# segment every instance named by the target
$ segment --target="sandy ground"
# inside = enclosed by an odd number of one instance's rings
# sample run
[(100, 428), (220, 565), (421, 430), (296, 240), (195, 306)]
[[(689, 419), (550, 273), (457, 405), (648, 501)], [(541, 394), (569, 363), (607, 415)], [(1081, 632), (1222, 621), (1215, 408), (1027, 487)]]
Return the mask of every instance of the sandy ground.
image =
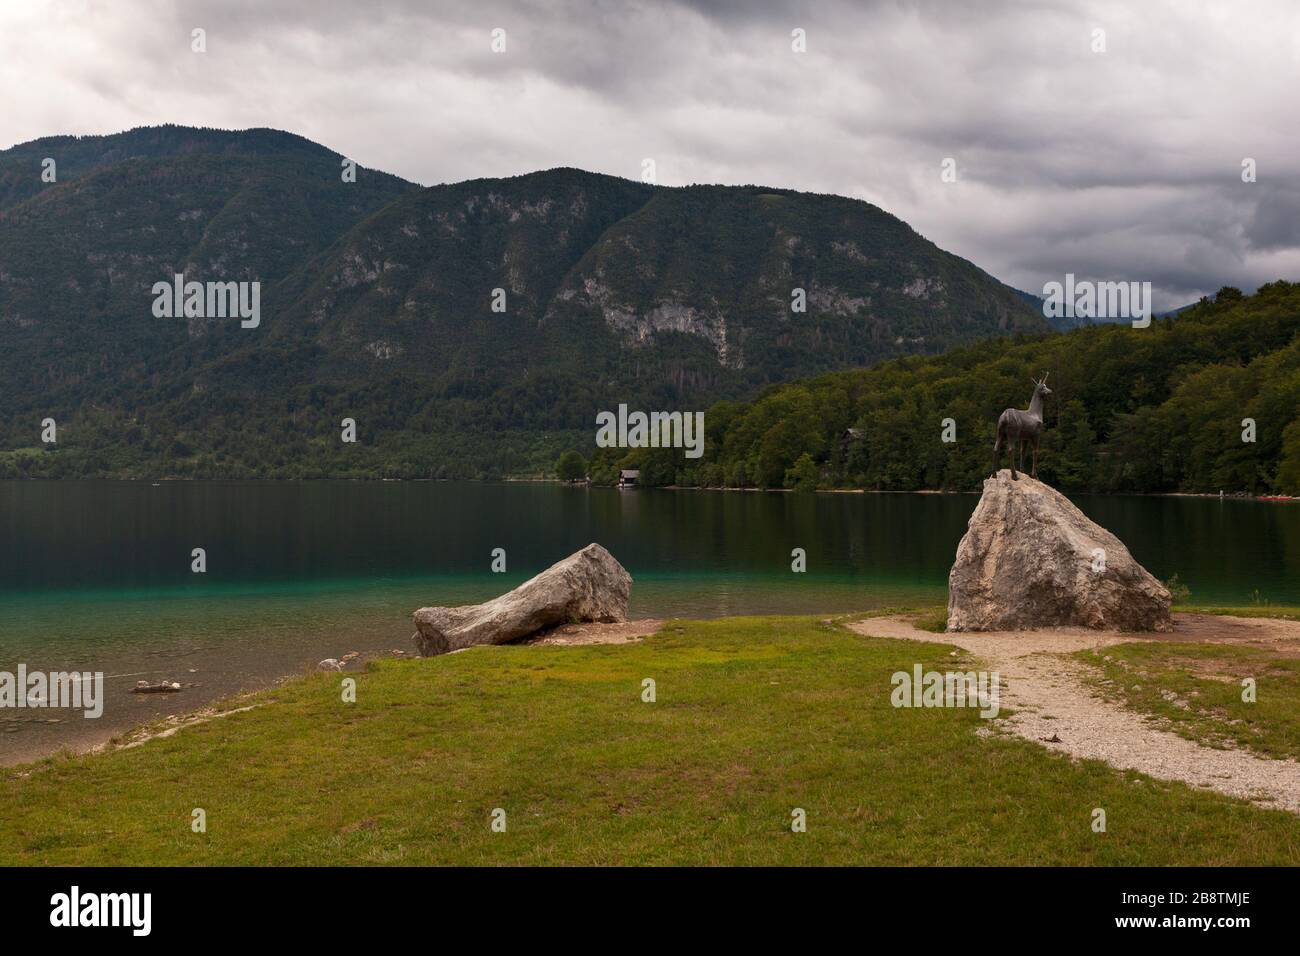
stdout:
[(657, 618), (617, 623), (587, 623), (562, 625), (525, 642), (530, 645), (542, 645), (576, 646), (602, 644), (625, 644), (640, 640), (658, 631), (665, 623)]
[(1082, 650), (1145, 640), (1244, 644), (1269, 648), (1284, 656), (1300, 656), (1300, 621), (1176, 614), (1174, 634), (1135, 634), (1059, 628), (1031, 631), (937, 634), (917, 629), (904, 617), (871, 618), (848, 626), (864, 635), (956, 645), (976, 657), (986, 670), (999, 672), (1001, 691), (1000, 707), (1015, 712), (996, 719), (995, 727), (1080, 759), (1099, 759), (1118, 768), (1136, 770), (1155, 778), (1177, 781), (1300, 813), (1300, 762), (1258, 756), (1239, 750), (1212, 749), (1156, 727), (1144, 716), (1103, 700), (1086, 684), (1089, 668), (1063, 655)]

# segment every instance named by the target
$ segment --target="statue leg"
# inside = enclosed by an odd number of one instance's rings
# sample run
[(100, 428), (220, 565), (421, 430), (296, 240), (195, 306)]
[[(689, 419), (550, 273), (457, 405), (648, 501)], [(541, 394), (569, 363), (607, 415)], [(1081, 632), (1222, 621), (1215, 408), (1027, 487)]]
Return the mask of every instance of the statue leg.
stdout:
[(1018, 480), (1016, 465), (1016, 448), (1020, 438), (1016, 436), (1010, 439), (1009, 457), (1010, 475), (1012, 481)]
[(995, 429), (995, 442), (993, 450), (993, 460), (991, 478), (996, 478), (998, 472), (999, 454), (1002, 438), (1002, 434), (1001, 429)]
[(1036, 466), (1036, 462), (1038, 447), (1038, 441), (1036, 438), (1033, 443), (1032, 454), (1032, 477), (1037, 480)]

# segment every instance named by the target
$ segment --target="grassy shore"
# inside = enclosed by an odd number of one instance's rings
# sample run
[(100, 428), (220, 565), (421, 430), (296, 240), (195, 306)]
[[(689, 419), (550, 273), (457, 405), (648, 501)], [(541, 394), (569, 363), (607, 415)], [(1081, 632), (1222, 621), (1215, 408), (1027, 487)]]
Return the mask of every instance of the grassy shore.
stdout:
[[(318, 674), (233, 703), (260, 705), (133, 748), (93, 756), (57, 758), (0, 773), (0, 864), (1206, 864), (1300, 864), (1300, 831), (1293, 816), (1091, 763), (1076, 763), (1020, 740), (985, 736), (975, 709), (896, 709), (890, 705), (891, 675), (914, 665), (943, 670), (963, 662), (944, 646), (864, 638), (815, 618), (734, 618), (707, 622), (675, 622), (640, 644), (581, 647), (488, 647), (430, 660), (381, 660), (357, 676), (356, 703), (341, 700), (341, 674)], [(791, 832), (793, 809), (807, 811), (807, 833)], [(1106, 809), (1108, 832), (1091, 831), (1092, 812)], [(207, 832), (191, 832), (194, 809), (206, 811)], [(490, 828), (496, 808), (506, 811), (506, 832)], [(655, 680), (656, 701), (642, 701), (644, 678)]]

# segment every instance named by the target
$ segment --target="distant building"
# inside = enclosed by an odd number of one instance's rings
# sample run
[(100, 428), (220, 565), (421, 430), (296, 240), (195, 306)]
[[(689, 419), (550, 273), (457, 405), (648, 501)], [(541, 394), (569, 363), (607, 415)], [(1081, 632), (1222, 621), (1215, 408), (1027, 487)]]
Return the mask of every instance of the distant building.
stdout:
[(840, 437), (840, 446), (841, 458), (847, 458), (850, 449), (855, 445), (861, 442), (865, 438), (865, 434), (862, 429), (854, 428), (846, 428)]
[(619, 487), (632, 487), (636, 485), (639, 479), (640, 472), (636, 469), (625, 469), (620, 470), (619, 481)]

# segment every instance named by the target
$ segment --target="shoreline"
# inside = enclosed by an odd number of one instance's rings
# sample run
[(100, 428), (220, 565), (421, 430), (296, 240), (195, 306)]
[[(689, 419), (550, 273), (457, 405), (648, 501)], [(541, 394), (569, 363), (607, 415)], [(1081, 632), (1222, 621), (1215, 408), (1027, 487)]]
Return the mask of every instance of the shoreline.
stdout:
[[(162, 483), (317, 483), (338, 482), (361, 483), (541, 484), (584, 489), (596, 488), (626, 491), (680, 491), (797, 494), (793, 489), (725, 486), (684, 486), (675, 484), (655, 486), (627, 486), (595, 484), (589, 480), (576, 482), (544, 477), (459, 478), (323, 477), (300, 478), (232, 477), (197, 478), (165, 477), (42, 477), (0, 478), (0, 482), (75, 482)], [(1084, 490), (1060, 492), (1066, 495), (1088, 495), (1111, 498), (1196, 498), (1288, 504), (1300, 502), (1300, 496), (1261, 494), (1176, 491), (1166, 492), (1112, 492)], [(981, 490), (829, 488), (813, 490), (812, 494), (915, 495), (957, 496), (982, 494)]]
[[(0, 752), (0, 772), (17, 770), (20, 775), (49, 760), (89, 756), (138, 746), (151, 740), (168, 737), (188, 727), (275, 702), (250, 699), (319, 672), (346, 676), (364, 673), (371, 662), (378, 660), (423, 660), (417, 652), (397, 649), (364, 652), (345, 662), (340, 670), (324, 670), (315, 665), (306, 665), (287, 671), (267, 672), (257, 678), (234, 685), (200, 685), (191, 685), (175, 694), (139, 695), (131, 702), (156, 708), (148, 718), (138, 714), (134, 721), (119, 719), (103, 724), (75, 715), (56, 718), (64, 730), (77, 729), (57, 739), (27, 740), (23, 745)], [(590, 623), (561, 625), (510, 644), (514, 646), (589, 646), (599, 644), (623, 644), (638, 641), (662, 628), (667, 619), (648, 617), (617, 624)], [(67, 713), (63, 710), (31, 709), (34, 714)], [(32, 717), (33, 723), (50, 722), (51, 717)], [(5, 733), (0, 739), (15, 736)]]
[[(186, 721), (223, 703), (266, 691), (316, 671), (319, 660), (357, 652), (342, 672), (360, 673), (369, 661), (381, 658), (401, 659), (416, 656), (414, 650), (396, 646), (401, 642), (378, 627), (367, 633), (305, 635), (285, 643), (236, 648), (221, 644), (199, 651), (183, 648), (165, 658), (150, 649), (143, 653), (92, 658), (73, 667), (63, 661), (29, 667), (29, 672), (74, 671), (105, 674), (100, 693), (104, 712), (96, 719), (85, 718), (79, 708), (29, 708), (0, 710), (0, 768), (32, 764), (64, 754), (79, 756), (113, 748), (114, 741), (127, 739), (154, 725)], [(130, 689), (142, 678), (152, 684), (171, 680), (182, 684), (182, 689), (173, 693), (136, 694)]]
[[(397, 863), (406, 865), (573, 864), (645, 862), (643, 847), (670, 833), (674, 863), (759, 862), (796, 865), (809, 862), (805, 845), (770, 837), (810, 785), (819, 794), (818, 829), (865, 841), (848, 847), (838, 838), (816, 845), (820, 863), (909, 860), (934, 865), (965, 861), (972, 850), (1001, 865), (1014, 853), (1019, 862), (1093, 863), (1079, 793), (1125, 822), (1122, 855), (1175, 866), (1206, 858), (1243, 864), (1296, 863), (1295, 817), (1274, 806), (1173, 780), (1168, 785), (1068, 759), (1056, 752), (1120, 739), (1076, 723), (1082, 717), (1118, 718), (1146, 748), (1134, 761), (1141, 774), (1169, 743), (1207, 766), (1231, 759), (1249, 789), (1272, 765), (1154, 733), (1141, 708), (1095, 700), (1076, 682), (1067, 700), (1053, 691), (1066, 633), (1045, 634), (1008, 652), (1049, 650), (1004, 673), (1002, 722), (990, 724), (968, 709), (907, 717), (888, 706), (891, 676), (901, 668), (996, 668), (1001, 659), (944, 646), (955, 636), (910, 631), (907, 644), (889, 635), (890, 619), (916, 620), (899, 609), (868, 616), (735, 618), (714, 622), (671, 621), (643, 644), (601, 647), (482, 648), (406, 664), (379, 660), (357, 679), (356, 700), (339, 700), (339, 674), (313, 673), (254, 697), (222, 704), (211, 713), (147, 728), (134, 738), (149, 745), (16, 768), (0, 775), (1, 814), (24, 839), (5, 845), (9, 864), (200, 865)], [(941, 835), (961, 831), (992, 792), (1016, 812), (995, 815), (998, 828), (976, 827), (959, 849)], [(919, 795), (931, 819), (864, 818), (861, 807), (907, 805)], [(1046, 732), (1020, 734), (1017, 723), (1046, 683)], [(506, 841), (487, 824), (494, 807), (505, 807), (517, 837)], [(805, 726), (835, 727), (828, 745), (810, 756)], [(216, 824), (207, 837), (190, 838), (190, 818), (198, 807)], [(659, 708), (643, 696), (642, 674), (663, 674)], [(1284, 711), (1267, 713), (1271, 734), (1290, 734)], [(689, 812), (716, 796), (725, 817)], [(1291, 623), (1285, 636), (1300, 655), (1300, 624)], [(1082, 820), (1074, 836), (1062, 836), (1061, 819)], [(1178, 651), (1163, 644), (1162, 661)]]
[[(1252, 495), (1242, 492), (1223, 494), (1204, 492), (1115, 492), (1079, 491), (1075, 492), (1060, 492), (1068, 497), (1072, 494), (1079, 494), (1113, 498), (1139, 497), (1144, 498), (1203, 498), (1223, 500), (1281, 503), (1300, 503), (1300, 497), (1281, 495)], [(915, 495), (982, 495), (980, 490), (931, 489), (889, 490), (885, 489), (837, 488), (833, 489), (814, 489), (813, 494)], [(643, 489), (633, 487), (621, 490), (658, 490), (795, 494), (794, 489), (782, 488), (680, 486), (676, 485), (650, 486)], [(617, 486), (593, 485), (589, 483), (575, 483), (587, 487), (619, 488)], [(560, 485), (572, 483), (555, 481)]]
[[(206, 477), (202, 480), (191, 477), (99, 477), (6, 477), (0, 481), (64, 481), (68, 483), (110, 481), (125, 484), (201, 484), (231, 483), (304, 484), (344, 481), (368, 483), (511, 485), (515, 484), (558, 485), (568, 488), (600, 488), (630, 492), (736, 492), (744, 494), (810, 494), (789, 488), (737, 488), (731, 486), (679, 485), (600, 485), (585, 481), (567, 481), (545, 477), (500, 477), (496, 479), (404, 479), (397, 477), (310, 477), (306, 479), (273, 479), (269, 477)], [(1107, 498), (1217, 498), (1221, 501), (1249, 501), (1295, 505), (1300, 502), (1300, 497), (1287, 494), (1249, 494), (1242, 492), (1219, 494), (1215, 492), (1093, 492), (1089, 490), (1075, 490), (1061, 494), (1087, 494)], [(949, 488), (917, 488), (895, 489), (873, 488), (815, 488), (811, 494), (951, 494), (981, 494), (980, 490), (961, 490)]]
[[(170, 736), (182, 729), (269, 702), (250, 703), (249, 699), (319, 672), (316, 663), (307, 663), (306, 656), (301, 646), (291, 654), (301, 662), (296, 666), (256, 669), (238, 677), (191, 685), (174, 695), (134, 695), (124, 691), (137, 707), (133, 713), (119, 710), (111, 722), (88, 721), (76, 716), (57, 719), (63, 732), (59, 736), (25, 740), (21, 746), (0, 753), (0, 772), (24, 774), (36, 771), (46, 761), (88, 756), (140, 745), (152, 739)], [(707, 619), (650, 617), (631, 620), (622, 625), (581, 624), (569, 625), (502, 646), (584, 646), (641, 640), (672, 620), (700, 623)], [(1173, 613), (1289, 621), (1300, 620), (1299, 608), (1215, 605), (1175, 607)], [(418, 653), (399, 648), (371, 649), (346, 662), (339, 674), (362, 674), (373, 660), (423, 660)], [(868, 609), (846, 614), (825, 612), (797, 617), (870, 620), (881, 611)], [(935, 643), (944, 644), (947, 631), (928, 632)], [(904, 608), (895, 612), (906, 615), (923, 614), (926, 608)], [(13, 743), (14, 734), (4, 733), (0, 739)], [(714, 621), (753, 615), (743, 614), (708, 620)], [(48, 722), (50, 718), (34, 717), (34, 723)], [(1115, 632), (1122, 640), (1130, 638), (1125, 632)], [(1131, 639), (1140, 640), (1145, 635), (1133, 633)], [(52, 711), (32, 711), (43, 715)]]
[[(31, 709), (34, 716), (27, 719), (38, 727), (59, 724), (58, 736), (40, 735), (18, 742), (21, 731), (0, 735), (7, 745), (0, 755), (0, 772), (21, 768), (32, 768), (48, 760), (97, 754), (131, 746), (231, 711), (251, 696), (270, 691), (315, 672), (315, 666), (305, 666), (238, 681), (220, 680), (204, 685), (187, 686), (175, 693), (137, 695), (105, 687), (106, 702), (125, 703), (125, 695), (138, 699), (125, 704), (130, 711), (118, 710), (113, 719), (85, 719), (77, 709)], [(350, 661), (340, 673), (361, 673), (369, 661), (384, 658), (402, 660), (402, 655), (375, 653)], [(57, 718), (43, 715), (59, 713)]]

